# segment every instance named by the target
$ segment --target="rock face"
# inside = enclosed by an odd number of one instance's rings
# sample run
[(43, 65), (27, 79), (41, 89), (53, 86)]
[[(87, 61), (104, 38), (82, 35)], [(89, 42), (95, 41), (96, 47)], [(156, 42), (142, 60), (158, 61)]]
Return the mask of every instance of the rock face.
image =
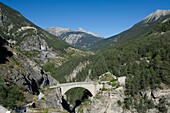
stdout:
[(60, 90), (61, 89), (49, 89), (44, 91), (44, 95), (43, 99), (39, 100), (36, 102), (35, 103), (36, 107), (40, 108), (44, 108), (53, 109), (63, 110), (63, 108), (61, 104), (62, 100), (62, 96)]
[(20, 47), (25, 50), (30, 51), (30, 50), (43, 51), (47, 50), (48, 48), (47, 44), (45, 40), (38, 36), (33, 36), (29, 37), (25, 37), (27, 38), (22, 41), (24, 42), (21, 42)]
[(33, 94), (39, 94), (39, 87), (45, 87), (49, 85), (56, 84), (59, 82), (57, 81), (48, 74), (35, 62), (27, 58), (21, 54), (15, 51), (15, 54), (12, 56), (13, 58), (14, 59), (9, 61), (11, 62), (7, 62), (5, 66), (0, 66), (0, 71), (1, 69), (0, 75), (6, 76), (8, 82), (5, 84), (9, 84), (24, 85), (26, 90)]
[(3, 21), (3, 17), (1, 9), (0, 10), (0, 26), (3, 26), (3, 22), (1, 21)]
[(123, 109), (121, 104), (123, 103), (124, 99), (123, 88), (121, 88), (117, 89), (108, 91), (103, 91), (97, 95), (98, 96), (89, 100), (91, 101), (87, 101), (80, 106), (76, 109), (77, 111), (78, 112), (87, 113), (91, 112), (89, 113), (132, 113), (128, 110)]
[(9, 112), (8, 111), (8, 110), (2, 106), (0, 104), (0, 113), (11, 113)]
[(88, 49), (89, 46), (93, 44), (93, 43), (103, 39), (103, 37), (94, 33), (86, 31), (81, 28), (80, 28), (76, 30), (72, 30), (65, 28), (56, 27), (52, 27), (45, 30), (49, 31), (48, 32), (60, 38), (70, 44), (74, 46), (79, 48)]
[[(40, 93), (40, 89), (44, 89), (50, 85), (54, 85), (58, 84), (58, 81), (53, 78), (52, 76), (47, 73), (35, 62), (26, 57), (19, 52), (15, 51), (12, 52), (14, 53), (12, 57), (12, 58), (8, 59), (10, 60), (4, 64), (1, 64), (0, 62), (0, 74), (1, 78), (2, 76), (6, 78), (6, 82), (4, 83), (8, 86), (9, 85), (23, 86), (21, 87), (25, 90), (23, 92), (27, 93), (28, 91), (29, 95), (39, 95)], [(32, 98), (30, 99), (29, 97), (28, 101), (25, 97), (25, 104), (27, 104), (27, 102), (34, 102), (36, 107), (43, 108), (53, 108), (61, 110), (63, 109), (61, 105), (61, 98), (62, 98), (61, 94), (60, 89), (57, 89), (53, 90), (48, 90), (44, 93), (45, 95), (43, 98), (42, 96), (40, 100), (35, 100)], [(13, 49), (8, 47), (9, 51), (10, 50)]]
[[(89, 63), (90, 62), (83, 62), (85, 63), (80, 62), (78, 66), (76, 66), (74, 70), (71, 72), (73, 73), (71, 73), (65, 77), (66, 79), (66, 81), (71, 82), (75, 79), (78, 73), (82, 71), (82, 69), (86, 67)], [(76, 81), (75, 80), (75, 82), (76, 82)]]
[(170, 10), (161, 10), (159, 9), (157, 10), (153, 13), (152, 13), (149, 15), (144, 19), (145, 23), (151, 23), (159, 19), (159, 18), (170, 14)]
[[(124, 95), (125, 88), (124, 87), (124, 83), (122, 87), (120, 83), (119, 82), (119, 87), (117, 88), (104, 87), (108, 90), (104, 91), (102, 91), (97, 94), (96, 97), (91, 98), (82, 103), (79, 107), (76, 108), (76, 112), (87, 113), (138, 113), (136, 109), (134, 108), (127, 109), (126, 110), (124, 100), (125, 102), (126, 95)], [(167, 111), (167, 113), (169, 113), (170, 111), (170, 90), (168, 87), (164, 87), (164, 89), (151, 90), (147, 90), (141, 91), (139, 97), (140, 95), (143, 99), (147, 97), (149, 99), (147, 100), (152, 100), (155, 107), (148, 109), (146, 109), (146, 112), (149, 113), (157, 113), (161, 112), (161, 110)]]

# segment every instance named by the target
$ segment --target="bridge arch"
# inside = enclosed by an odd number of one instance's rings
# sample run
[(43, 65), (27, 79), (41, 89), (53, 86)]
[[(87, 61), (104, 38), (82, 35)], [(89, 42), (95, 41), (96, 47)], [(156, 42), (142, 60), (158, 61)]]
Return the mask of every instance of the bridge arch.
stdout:
[(75, 88), (79, 87), (87, 89), (92, 95), (93, 96), (97, 95), (96, 94), (103, 86), (104, 85), (93, 82), (71, 82), (73, 83), (68, 83), (60, 84), (56, 86), (52, 86), (49, 88), (53, 88), (60, 87), (61, 89), (62, 96), (63, 95), (69, 90), (73, 88)]
[(96, 85), (93, 84), (95, 83), (87, 83), (81, 82), (83, 83), (79, 82), (80, 83), (71, 83), (61, 84), (60, 86), (62, 94), (63, 96), (68, 90), (79, 87), (87, 89), (89, 92), (90, 90), (90, 92), (94, 97), (96, 94)]
[(90, 92), (92, 96), (96, 96), (95, 95), (93, 90), (89, 90), (88, 88), (84, 87), (71, 87), (73, 88), (65, 89), (61, 88), (62, 95), (66, 94), (67, 92), (75, 88), (82, 88)]

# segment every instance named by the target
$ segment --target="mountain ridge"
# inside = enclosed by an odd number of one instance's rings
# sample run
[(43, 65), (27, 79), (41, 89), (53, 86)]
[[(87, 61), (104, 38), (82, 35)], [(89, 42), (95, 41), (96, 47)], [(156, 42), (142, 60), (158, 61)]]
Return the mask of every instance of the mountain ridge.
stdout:
[[(170, 18), (170, 10), (161, 10), (159, 9), (147, 16), (139, 22), (135, 24), (130, 28), (118, 34), (107, 38), (99, 41), (95, 43), (90, 47), (89, 46), (90, 50), (94, 51), (98, 51), (103, 49), (104, 48), (109, 48), (116, 45), (128, 42), (129, 41), (134, 39), (139, 38), (143, 35), (151, 30), (152, 30), (152, 29), (155, 25), (161, 21), (165, 21), (163, 20), (169, 17), (166, 16), (169, 16)], [(153, 16), (160, 17), (158, 18), (154, 18)], [(154, 20), (150, 20), (151, 19), (155, 19)], [(148, 19), (149, 19), (149, 20), (145, 20)]]
[(150, 14), (146, 17), (144, 19), (145, 23), (150, 23), (155, 21), (164, 16), (169, 15), (170, 15), (170, 10), (166, 10), (158, 9), (156, 11)]
[(79, 28), (76, 30), (72, 30), (65, 28), (56, 27), (53, 27), (45, 29), (50, 33), (61, 38), (61, 39), (66, 41), (68, 43), (76, 47), (83, 49), (88, 49), (88, 47), (92, 45), (94, 43), (98, 41), (103, 39), (103, 37), (99, 35), (85, 30), (81, 28)]

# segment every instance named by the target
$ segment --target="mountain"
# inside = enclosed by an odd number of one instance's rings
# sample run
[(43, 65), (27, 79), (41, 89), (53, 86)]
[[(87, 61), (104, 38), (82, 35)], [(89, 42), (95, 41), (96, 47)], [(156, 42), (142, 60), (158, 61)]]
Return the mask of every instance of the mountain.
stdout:
[(159, 10), (161, 9), (157, 10), (143, 19), (143, 20), (133, 26), (129, 29), (122, 32), (116, 35), (102, 40), (95, 43), (90, 47), (89, 47), (90, 49), (95, 51), (100, 50), (111, 47), (115, 45), (121, 44), (132, 40), (138, 38), (139, 38), (143, 35), (149, 31), (157, 24), (164, 21), (168, 18), (170, 17), (170, 10)]
[(157, 10), (153, 13), (152, 13), (149, 15), (144, 19), (145, 23), (151, 23), (156, 21), (162, 17), (167, 16), (165, 15), (170, 15), (170, 10), (163, 10), (159, 9)]
[(61, 38), (61, 39), (66, 41), (67, 43), (72, 45), (78, 48), (84, 49), (88, 49), (90, 45), (91, 46), (94, 43), (99, 41), (103, 39), (103, 37), (99, 35), (85, 30), (81, 28), (79, 28), (76, 30), (72, 30), (65, 28), (56, 27), (53, 27), (46, 29), (48, 32), (56, 36)]
[[(60, 54), (64, 53), (65, 49), (71, 46), (55, 36), (49, 33), (35, 25), (31, 22), (25, 18), (18, 12), (1, 3), (0, 6), (0, 35), (5, 39), (12, 43), (19, 48), (24, 51), (27, 51), (28, 53), (31, 51), (35, 51), (39, 54), (41, 54), (47, 57), (51, 57), (50, 56), (46, 54), (51, 51), (51, 52), (54, 51)], [(47, 51), (46, 53), (43, 51)]]

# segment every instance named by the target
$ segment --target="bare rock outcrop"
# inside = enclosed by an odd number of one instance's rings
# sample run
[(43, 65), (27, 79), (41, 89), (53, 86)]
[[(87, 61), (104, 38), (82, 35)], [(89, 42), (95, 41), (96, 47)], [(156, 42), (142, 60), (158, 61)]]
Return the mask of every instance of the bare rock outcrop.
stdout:
[(61, 104), (62, 100), (60, 99), (62, 99), (62, 95), (61, 94), (60, 89), (48, 89), (44, 91), (44, 97), (41, 99), (36, 101), (35, 103), (36, 107), (40, 108), (44, 108), (53, 109), (63, 110), (63, 108)]

